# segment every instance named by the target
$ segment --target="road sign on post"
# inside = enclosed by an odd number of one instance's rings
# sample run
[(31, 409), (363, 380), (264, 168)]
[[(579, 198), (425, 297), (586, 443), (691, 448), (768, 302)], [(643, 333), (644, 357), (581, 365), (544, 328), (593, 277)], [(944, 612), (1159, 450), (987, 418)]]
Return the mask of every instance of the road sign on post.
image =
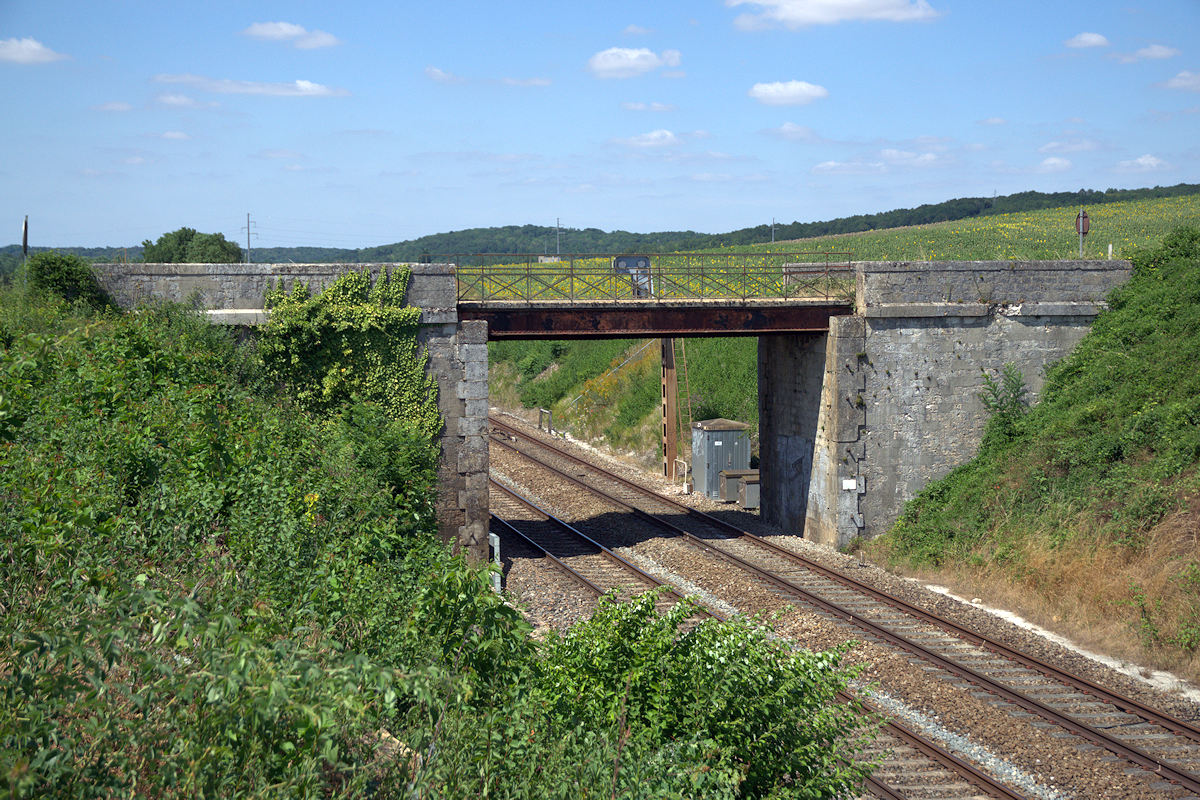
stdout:
[(1090, 228), (1090, 220), (1086, 211), (1082, 207), (1075, 221), (1075, 225), (1079, 238), (1079, 257), (1083, 258), (1083, 241)]

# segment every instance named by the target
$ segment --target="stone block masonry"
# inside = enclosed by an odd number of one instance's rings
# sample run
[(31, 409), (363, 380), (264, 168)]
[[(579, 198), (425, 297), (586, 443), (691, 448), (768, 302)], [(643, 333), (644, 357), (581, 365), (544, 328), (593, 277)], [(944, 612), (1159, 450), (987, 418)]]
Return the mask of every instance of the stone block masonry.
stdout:
[(856, 537), (870, 538), (885, 532), (901, 514), (904, 505), (925, 486), (976, 454), (988, 416), (980, 398), (985, 374), (996, 375), (1009, 362), (1022, 373), (1032, 404), (1041, 393), (1046, 369), (1072, 351), (1085, 334), (1109, 292), (1129, 278), (1131, 266), (1124, 261), (1057, 261), (1053, 262), (877, 262), (856, 264), (856, 318), (831, 327), (826, 375), (830, 375), (822, 401), (822, 440), (818, 442), (806, 529), (807, 537), (844, 547)]
[(95, 266), (100, 283), (121, 306), (128, 309), (145, 300), (158, 299), (184, 301), (194, 297), (214, 322), (237, 325), (258, 325), (266, 321), (262, 300), (268, 287), (280, 281), (288, 292), (299, 282), (306, 283), (315, 294), (349, 270), (369, 270), (375, 279), (382, 271), (400, 267), (412, 272), (405, 301), (422, 310), (418, 340), (429, 356), (428, 368), (438, 383), (438, 403), (445, 422), (440, 438), (437, 508), (440, 534), (445, 541), (457, 543), (476, 561), (488, 558), (488, 526), (487, 323), (458, 320), (457, 288), (453, 265), (445, 264), (334, 264), (108, 264)]
[[(856, 314), (832, 319), (821, 359), (814, 351), (818, 341), (795, 337), (783, 346), (760, 343), (760, 423), (763, 517), (811, 539), (839, 547), (884, 533), (900, 515), (904, 505), (926, 485), (976, 454), (988, 415), (980, 399), (985, 374), (995, 375), (1009, 362), (1019, 368), (1034, 403), (1042, 390), (1046, 368), (1069, 353), (1086, 333), (1109, 292), (1129, 278), (1130, 264), (1122, 261), (1059, 261), (1055, 262), (873, 262), (856, 264)], [(816, 413), (803, 409), (820, 396)], [(813, 441), (811, 456), (803, 454), (806, 441)], [(813, 374), (821, 366), (819, 388)]]

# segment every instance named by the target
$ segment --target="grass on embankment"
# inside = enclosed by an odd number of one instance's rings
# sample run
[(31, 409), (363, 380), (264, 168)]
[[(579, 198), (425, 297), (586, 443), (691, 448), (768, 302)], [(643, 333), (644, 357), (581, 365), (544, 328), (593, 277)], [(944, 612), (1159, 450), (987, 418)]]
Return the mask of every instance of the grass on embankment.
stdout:
[(892, 531), (869, 548), (874, 554), (933, 578), (970, 587), (988, 601), (1012, 606), (1093, 646), (1200, 676), (1200, 418), (1200, 231), (1193, 227), (1170, 234), (1159, 249), (1134, 255), (1135, 276), (1110, 297), (1111, 310), (1101, 315), (1076, 350), (1049, 371), (1041, 402), (1024, 414), (999, 414), (990, 421), (979, 456), (926, 488), (908, 507)]

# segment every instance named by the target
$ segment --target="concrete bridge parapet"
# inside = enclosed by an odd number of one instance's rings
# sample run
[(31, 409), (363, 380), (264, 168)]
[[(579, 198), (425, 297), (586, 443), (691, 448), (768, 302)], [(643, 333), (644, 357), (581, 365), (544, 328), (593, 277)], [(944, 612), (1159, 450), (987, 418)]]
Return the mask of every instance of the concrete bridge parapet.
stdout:
[(832, 318), (828, 334), (800, 334), (760, 339), (760, 426), (763, 517), (811, 539), (843, 548), (857, 537), (871, 538), (885, 532), (899, 516), (904, 504), (929, 483), (975, 455), (988, 416), (980, 398), (984, 378), (1012, 362), (1021, 372), (1033, 403), (1041, 393), (1046, 368), (1069, 353), (1086, 333), (1109, 292), (1129, 278), (1130, 263), (1123, 261), (994, 262), (864, 262), (856, 264), (856, 303), (854, 316)]
[(347, 270), (369, 270), (375, 278), (384, 270), (402, 266), (412, 273), (405, 298), (408, 304), (421, 309), (421, 328), (417, 338), (429, 356), (428, 369), (438, 382), (438, 403), (446, 424), (440, 436), (439, 485), (437, 503), (440, 534), (444, 540), (458, 543), (472, 558), (486, 559), (488, 526), (488, 445), (487, 322), (460, 321), (457, 310), (457, 290), (454, 267), (449, 264), (140, 264), (97, 264), (95, 269), (101, 284), (124, 309), (149, 299), (184, 301), (194, 296), (213, 322), (253, 327), (266, 321), (262, 300), (268, 287), (280, 281), (288, 292), (301, 281), (315, 293), (325, 288)]

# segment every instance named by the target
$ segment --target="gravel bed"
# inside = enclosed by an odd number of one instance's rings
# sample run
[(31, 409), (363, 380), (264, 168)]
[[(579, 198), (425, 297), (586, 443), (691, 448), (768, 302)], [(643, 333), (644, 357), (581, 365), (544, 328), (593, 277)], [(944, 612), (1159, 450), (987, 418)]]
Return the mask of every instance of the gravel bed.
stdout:
[[(1144, 773), (1127, 774), (1128, 763), (1082, 751), (1074, 738), (1061, 736), (1061, 731), (1010, 713), (1005, 704), (955, 679), (940, 676), (899, 651), (864, 640), (853, 647), (846, 660), (865, 665), (864, 678), (926, 720), (934, 720), (948, 735), (962, 737), (994, 754), (1001, 754), (1009, 770), (1017, 770), (1049, 792), (1062, 792), (1062, 796), (1124, 798), (1179, 797), (1181, 789), (1156, 787)], [(599, 536), (608, 535), (623, 546), (622, 554), (687, 577), (689, 583), (722, 605), (748, 613), (781, 614), (775, 625), (779, 633), (816, 650), (842, 645), (859, 634), (803, 606), (790, 607), (778, 592), (747, 580), (741, 572), (680, 541), (636, 530), (629, 517), (575, 487), (564, 489), (562, 479), (497, 446), (492, 448), (492, 466), (545, 500), (553, 497), (554, 513)], [(879, 568), (765, 527), (757, 515), (734, 510), (731, 506), (692, 496), (676, 497), (691, 507), (738, 519), (738, 525), (832, 568), (852, 571), (857, 579), (933, 612), (985, 632), (1017, 648), (1121, 692), (1132, 694), (1182, 717), (1197, 718), (1195, 705), (1172, 698), (1170, 703), (1159, 692), (971, 606), (931, 592), (916, 582), (894, 576)], [(503, 554), (512, 561), (507, 583), (526, 606), (535, 625), (558, 627), (588, 612), (552, 590), (535, 588), (542, 576), (561, 572), (519, 564), (520, 554)], [(579, 447), (578, 454), (646, 487), (668, 494), (673, 488), (668, 482)], [(523, 598), (537, 597), (536, 605)]]

